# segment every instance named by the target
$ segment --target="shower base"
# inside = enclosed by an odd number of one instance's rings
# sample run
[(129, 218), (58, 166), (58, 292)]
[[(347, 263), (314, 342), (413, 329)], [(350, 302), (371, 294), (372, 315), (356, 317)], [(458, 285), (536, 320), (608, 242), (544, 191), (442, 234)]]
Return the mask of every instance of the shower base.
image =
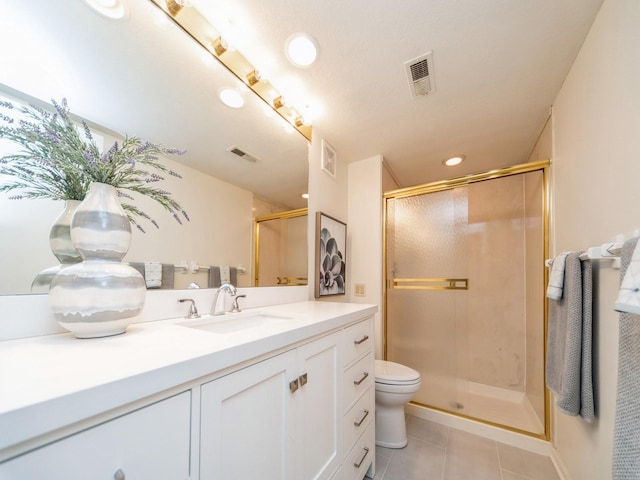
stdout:
[[(452, 383), (447, 381), (449, 388), (434, 388), (438, 381), (444, 384), (442, 380), (434, 376), (422, 383), (430, 386), (417, 394), (413, 400), (418, 404), (431, 407), (498, 425), (538, 435), (544, 434), (544, 425), (537, 415), (534, 408), (529, 399), (524, 393), (502, 388), (464, 381), (458, 381), (454, 389)], [(429, 392), (425, 396), (424, 392)]]

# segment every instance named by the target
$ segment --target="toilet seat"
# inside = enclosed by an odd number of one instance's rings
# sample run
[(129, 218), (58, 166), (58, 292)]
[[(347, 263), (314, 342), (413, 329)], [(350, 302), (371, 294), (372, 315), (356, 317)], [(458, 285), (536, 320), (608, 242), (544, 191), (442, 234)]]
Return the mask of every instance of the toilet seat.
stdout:
[(421, 382), (421, 378), (419, 373), (413, 369), (404, 365), (388, 361), (379, 360), (375, 360), (375, 383), (387, 385), (414, 385)]

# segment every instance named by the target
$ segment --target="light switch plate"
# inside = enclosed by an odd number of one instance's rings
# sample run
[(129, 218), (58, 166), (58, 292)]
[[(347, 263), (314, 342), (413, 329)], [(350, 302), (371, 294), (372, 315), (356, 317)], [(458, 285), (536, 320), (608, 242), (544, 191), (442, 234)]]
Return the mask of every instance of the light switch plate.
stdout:
[(354, 295), (357, 296), (366, 296), (366, 284), (362, 283), (357, 283), (355, 284), (355, 288)]

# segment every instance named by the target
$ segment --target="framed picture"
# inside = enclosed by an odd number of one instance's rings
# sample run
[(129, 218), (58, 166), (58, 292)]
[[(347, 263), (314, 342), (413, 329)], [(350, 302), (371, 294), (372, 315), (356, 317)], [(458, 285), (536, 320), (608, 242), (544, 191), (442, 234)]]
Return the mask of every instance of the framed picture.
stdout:
[(322, 142), (321, 169), (333, 178), (336, 178), (337, 162), (337, 155), (334, 149), (323, 139)]
[(346, 291), (346, 224), (321, 212), (316, 212), (316, 254), (315, 263), (316, 269), (315, 298), (333, 295), (344, 295)]

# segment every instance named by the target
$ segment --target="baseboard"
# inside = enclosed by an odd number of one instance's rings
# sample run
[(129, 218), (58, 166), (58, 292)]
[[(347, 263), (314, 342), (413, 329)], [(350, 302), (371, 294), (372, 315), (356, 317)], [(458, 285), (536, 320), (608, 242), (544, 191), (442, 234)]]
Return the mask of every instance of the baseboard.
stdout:
[(572, 480), (568, 472), (566, 467), (559, 456), (557, 451), (552, 445), (550, 454), (550, 458), (561, 480)]

